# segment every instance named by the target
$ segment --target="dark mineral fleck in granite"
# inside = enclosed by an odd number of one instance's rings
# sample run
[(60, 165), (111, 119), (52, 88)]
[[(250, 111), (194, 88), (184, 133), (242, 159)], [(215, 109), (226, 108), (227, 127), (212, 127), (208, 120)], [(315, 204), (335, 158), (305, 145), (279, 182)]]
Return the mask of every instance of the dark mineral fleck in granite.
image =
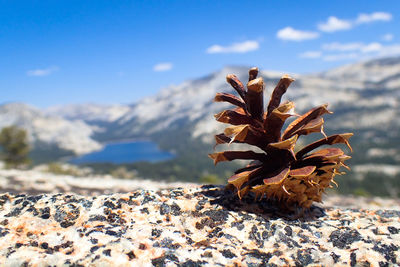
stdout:
[(0, 264), (7, 266), (307, 266), (397, 266), (400, 262), (400, 212), (392, 210), (343, 209), (328, 207), (324, 210), (315, 206), (308, 212), (285, 215), (272, 203), (257, 203), (246, 198), (240, 201), (217, 186), (196, 187), (156, 191), (139, 190), (131, 193), (104, 195), (93, 197), (59, 194), (45, 194), (36, 196), (5, 194), (0, 195)]

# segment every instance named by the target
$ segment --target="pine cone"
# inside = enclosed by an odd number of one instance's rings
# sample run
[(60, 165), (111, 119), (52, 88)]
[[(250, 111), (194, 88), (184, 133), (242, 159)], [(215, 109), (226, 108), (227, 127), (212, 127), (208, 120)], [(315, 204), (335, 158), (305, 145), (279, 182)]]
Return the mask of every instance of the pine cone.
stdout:
[[(217, 121), (230, 124), (222, 133), (215, 136), (216, 144), (245, 143), (259, 148), (263, 152), (245, 151), (227, 151), (210, 154), (215, 163), (238, 159), (253, 160), (245, 167), (238, 170), (228, 179), (228, 187), (236, 191), (240, 199), (249, 192), (254, 192), (257, 199), (267, 198), (278, 202), (289, 208), (297, 205), (308, 209), (314, 201), (321, 202), (321, 196), (327, 187), (331, 187), (335, 174), (341, 174), (339, 170), (341, 166), (348, 168), (343, 162), (349, 158), (340, 148), (327, 148), (313, 151), (323, 145), (329, 145), (344, 143), (351, 149), (348, 139), (354, 134), (348, 133), (326, 136), (323, 131), (324, 122), (322, 115), (328, 113), (327, 104), (316, 107), (301, 116), (294, 113), (294, 102), (281, 103), (281, 98), (294, 79), (286, 75), (282, 77), (273, 91), (266, 111), (264, 112), (263, 98), (264, 84), (262, 77), (257, 78), (258, 68), (252, 68), (249, 72), (249, 80), (247, 84), (247, 90), (235, 75), (227, 75), (227, 82), (236, 90), (240, 97), (225, 93), (216, 93), (215, 102), (229, 102), (237, 107), (231, 110), (225, 110), (215, 115)], [(296, 142), (300, 136), (313, 133), (322, 133), (325, 137), (304, 147), (295, 153)], [(282, 132), (285, 121), (292, 116), (298, 117)]]

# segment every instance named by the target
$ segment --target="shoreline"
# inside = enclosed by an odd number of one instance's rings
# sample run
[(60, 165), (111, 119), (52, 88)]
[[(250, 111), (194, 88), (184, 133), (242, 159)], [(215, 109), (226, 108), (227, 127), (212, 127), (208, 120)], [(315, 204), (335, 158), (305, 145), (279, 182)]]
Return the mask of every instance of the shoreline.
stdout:
[(114, 140), (102, 142), (98, 142), (102, 145), (105, 146), (105, 145), (120, 144), (126, 143), (143, 142), (152, 142), (158, 145), (158, 144), (154, 142), (149, 138), (128, 138), (126, 139)]
[(153, 162), (163, 161), (171, 159), (176, 157), (177, 155), (175, 151), (162, 150), (157, 143), (148, 138), (127, 138), (129, 139), (124, 139), (112, 141), (108, 141), (103, 143), (99, 143), (102, 145), (102, 148), (85, 154), (70, 156), (65, 157), (60, 159), (60, 161), (66, 163), (76, 165), (86, 164), (84, 163), (74, 163), (70, 161), (81, 159), (79, 158), (81, 158), (94, 153), (101, 153), (105, 150), (107, 146), (118, 145), (125, 145), (141, 143), (148, 143), (152, 145), (155, 145), (159, 153), (168, 153), (170, 156), (170, 158), (161, 160), (134, 160), (127, 162), (122, 163), (104, 162), (103, 161), (99, 162), (89, 162), (92, 163), (111, 163), (119, 165), (127, 164), (136, 162), (140, 161)]

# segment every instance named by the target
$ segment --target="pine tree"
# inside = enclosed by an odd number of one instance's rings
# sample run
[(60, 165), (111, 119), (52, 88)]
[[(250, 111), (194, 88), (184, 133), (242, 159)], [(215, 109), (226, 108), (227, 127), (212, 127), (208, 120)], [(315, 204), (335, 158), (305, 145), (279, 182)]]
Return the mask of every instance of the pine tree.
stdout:
[(27, 138), (27, 134), (26, 130), (18, 128), (17, 126), (10, 126), (2, 129), (0, 133), (0, 144), (2, 152), (1, 159), (5, 162), (7, 167), (20, 167), (26, 165), (30, 163), (30, 159), (27, 157), (30, 151), (30, 147)]

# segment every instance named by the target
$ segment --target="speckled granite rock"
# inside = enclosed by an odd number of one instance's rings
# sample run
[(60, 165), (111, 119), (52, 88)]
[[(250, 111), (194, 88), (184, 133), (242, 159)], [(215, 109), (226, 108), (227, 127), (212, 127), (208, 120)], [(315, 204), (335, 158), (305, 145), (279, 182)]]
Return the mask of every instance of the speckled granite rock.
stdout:
[[(200, 186), (198, 184), (179, 182), (170, 183), (163, 181), (155, 181), (147, 179), (118, 179), (110, 176), (90, 175), (78, 177), (67, 175), (57, 175), (50, 173), (37, 170), (28, 170), (2, 169), (0, 161), (0, 193), (27, 194), (31, 195), (63, 193), (66, 194), (76, 194), (88, 196), (96, 196), (114, 193), (125, 193), (140, 189), (149, 190), (158, 190), (170, 188), (183, 187), (187, 188)], [(400, 199), (393, 199), (374, 197), (349, 197), (330, 194), (324, 197), (324, 206), (332, 206), (348, 208), (385, 209), (391, 209), (400, 210)]]
[(0, 195), (0, 264), (7, 266), (45, 266), (49, 265), (118, 266), (235, 266), (296, 265), (300, 266), (309, 265), (389, 266), (398, 265), (400, 261), (400, 211), (388, 210), (341, 209), (330, 207), (323, 209), (315, 207), (303, 217), (297, 219), (277, 216), (279, 211), (266, 203), (255, 203), (250, 199), (238, 200), (218, 187), (205, 186), (201, 187), (168, 189), (159, 191), (138, 190), (130, 193), (106, 195), (91, 197), (63, 194), (49, 194), (36, 196), (5, 194)]

